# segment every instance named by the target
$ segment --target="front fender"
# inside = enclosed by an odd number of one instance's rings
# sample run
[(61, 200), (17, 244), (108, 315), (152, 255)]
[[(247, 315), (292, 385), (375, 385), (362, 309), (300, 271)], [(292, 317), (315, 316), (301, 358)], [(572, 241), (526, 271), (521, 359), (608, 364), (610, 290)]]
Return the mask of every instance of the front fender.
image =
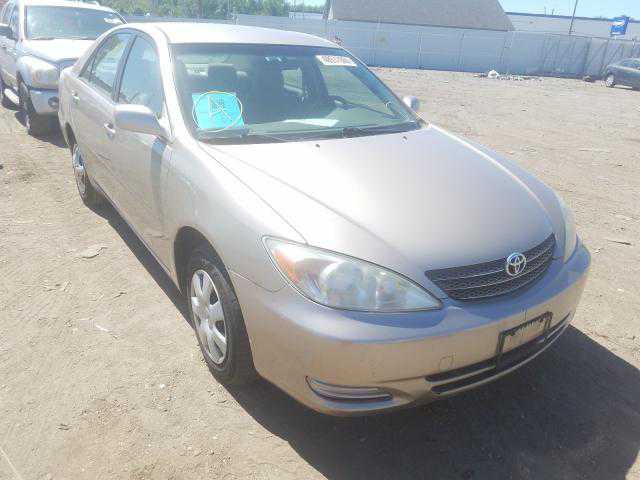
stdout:
[(30, 86), (33, 84), (31, 71), (30, 64), (35, 60), (39, 60), (34, 57), (30, 56), (22, 56), (17, 59), (16, 65), (16, 82), (22, 81), (25, 85)]

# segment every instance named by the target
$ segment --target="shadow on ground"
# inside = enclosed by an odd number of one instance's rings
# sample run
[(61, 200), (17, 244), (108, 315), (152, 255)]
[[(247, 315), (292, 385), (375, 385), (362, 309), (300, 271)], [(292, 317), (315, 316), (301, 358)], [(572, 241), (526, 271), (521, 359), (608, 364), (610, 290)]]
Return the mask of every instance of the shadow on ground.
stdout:
[(190, 324), (189, 319), (188, 308), (181, 293), (160, 265), (145, 246), (113, 207), (109, 205), (102, 205), (98, 209), (94, 209), (95, 213), (105, 218), (126, 244), (136, 257), (164, 292), (184, 318), (186, 322)]
[[(34, 137), (42, 141), (47, 142), (57, 147), (64, 148), (68, 147), (65, 140), (63, 136), (56, 116), (51, 118), (50, 121), (51, 131), (45, 134)], [(13, 115), (17, 122), (21, 124), (24, 128), (24, 120), (22, 112), (18, 110), (15, 110)]]
[[(570, 326), (561, 339), (546, 352), (514, 374), (472, 392), (424, 407), (365, 418), (334, 418), (311, 412), (265, 381), (260, 381), (248, 388), (228, 390), (245, 410), (266, 429), (286, 441), (311, 466), (330, 479), (495, 479), (499, 478), (534, 479), (560, 479), (577, 478), (614, 480), (624, 479), (637, 457), (640, 447), (640, 371), (575, 328)], [(156, 261), (127, 225), (112, 208), (106, 207), (97, 212), (106, 218), (188, 322), (187, 308), (181, 295)]]
[(231, 392), (246, 411), (268, 430), (285, 440), (311, 465), (330, 479), (438, 479), (447, 478), (470, 479), (524, 478), (541, 479), (589, 478), (614, 480), (624, 478), (636, 459), (640, 446), (640, 371), (590, 339), (576, 328), (570, 326), (563, 337), (549, 350), (515, 374), (475, 391), (421, 408), (372, 417), (344, 419), (328, 417), (309, 411), (264, 381), (249, 389)]

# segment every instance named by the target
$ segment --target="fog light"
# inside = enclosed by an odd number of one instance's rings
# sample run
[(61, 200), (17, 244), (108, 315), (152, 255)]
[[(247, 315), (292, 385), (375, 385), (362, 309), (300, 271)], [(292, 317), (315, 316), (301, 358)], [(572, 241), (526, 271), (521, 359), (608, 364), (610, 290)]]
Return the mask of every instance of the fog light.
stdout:
[(311, 378), (307, 378), (308, 385), (318, 395), (332, 400), (353, 401), (371, 401), (375, 400), (380, 401), (385, 400), (389, 400), (393, 397), (388, 393), (378, 388), (372, 387), (353, 387), (337, 386), (328, 384)]
[(51, 97), (48, 101), (48, 105), (53, 109), (58, 109), (59, 105), (59, 101), (58, 97)]

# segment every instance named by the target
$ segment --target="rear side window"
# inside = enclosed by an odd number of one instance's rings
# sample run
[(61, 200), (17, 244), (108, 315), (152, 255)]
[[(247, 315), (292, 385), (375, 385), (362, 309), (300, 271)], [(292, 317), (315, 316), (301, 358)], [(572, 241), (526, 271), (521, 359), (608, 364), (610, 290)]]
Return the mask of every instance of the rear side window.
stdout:
[(95, 53), (90, 70), (88, 75), (83, 75), (88, 81), (99, 89), (108, 94), (112, 94), (120, 60), (125, 50), (131, 35), (127, 33), (122, 33), (109, 36)]
[(11, 13), (13, 7), (13, 3), (9, 3), (3, 8), (2, 13), (0, 17), (0, 23), (4, 24), (8, 24), (9, 23), (10, 11)]
[(164, 101), (158, 57), (155, 49), (149, 41), (141, 37), (137, 37), (130, 51), (124, 68), (118, 98), (119, 103), (142, 105), (149, 107), (158, 117), (161, 115)]
[(18, 39), (19, 33), (19, 11), (18, 7), (14, 5), (14, 6), (11, 10), (9, 22), (9, 26), (12, 32), (13, 39)]

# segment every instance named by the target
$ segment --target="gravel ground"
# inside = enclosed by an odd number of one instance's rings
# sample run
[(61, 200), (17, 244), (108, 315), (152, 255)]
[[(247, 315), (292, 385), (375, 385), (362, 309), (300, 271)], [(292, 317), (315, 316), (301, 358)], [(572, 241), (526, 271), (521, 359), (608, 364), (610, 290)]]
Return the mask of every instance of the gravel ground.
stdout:
[(38, 140), (25, 135), (12, 110), (0, 111), (0, 479), (298, 479), (545, 478), (640, 479), (640, 323), (640, 234), (640, 93), (569, 80), (507, 81), (480, 79), (468, 74), (382, 69), (378, 73), (400, 94), (415, 94), (424, 101), (423, 117), (515, 158), (560, 192), (575, 211), (580, 233), (594, 255), (591, 277), (574, 324), (554, 347), (519, 372), (476, 391), (426, 407), (367, 418), (345, 419), (326, 417), (305, 409), (264, 381), (246, 390), (229, 390), (217, 384), (203, 364), (181, 297), (153, 259), (111, 209), (96, 214), (83, 206), (76, 193), (67, 152), (59, 136)]

